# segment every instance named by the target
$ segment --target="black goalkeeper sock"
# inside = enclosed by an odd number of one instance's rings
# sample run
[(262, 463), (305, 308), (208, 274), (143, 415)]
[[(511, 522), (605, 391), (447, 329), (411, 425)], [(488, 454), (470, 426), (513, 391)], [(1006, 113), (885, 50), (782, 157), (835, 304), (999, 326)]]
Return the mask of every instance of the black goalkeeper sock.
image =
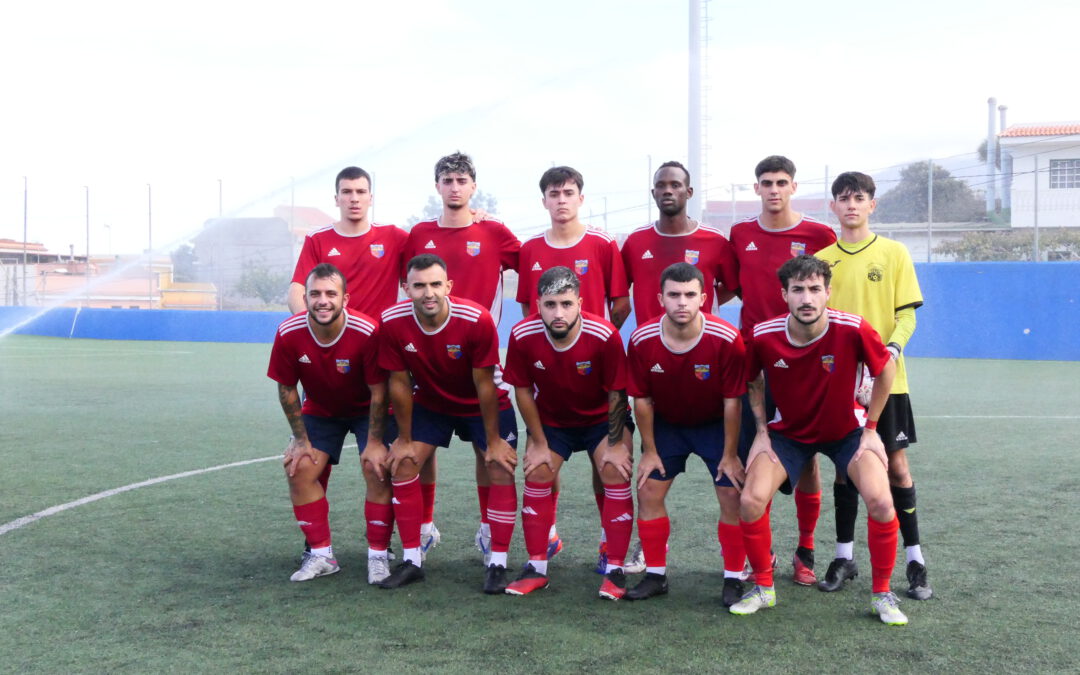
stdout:
[(915, 485), (909, 487), (890, 486), (894, 504), (898, 518), (900, 531), (902, 535), (904, 547), (920, 545), (918, 522), (916, 507), (916, 496)]
[(854, 542), (855, 525), (858, 514), (859, 496), (858, 491), (852, 483), (849, 481), (841, 484), (835, 482), (833, 486), (836, 529), (836, 540), (840, 543)]

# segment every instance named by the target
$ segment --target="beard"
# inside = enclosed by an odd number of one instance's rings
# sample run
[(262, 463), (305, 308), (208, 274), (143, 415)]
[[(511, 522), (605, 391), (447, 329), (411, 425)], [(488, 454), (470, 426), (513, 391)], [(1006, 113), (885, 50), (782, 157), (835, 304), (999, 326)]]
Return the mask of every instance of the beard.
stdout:
[(553, 329), (551, 324), (544, 322), (545, 327), (552, 338), (559, 340), (566, 338), (573, 330), (580, 320), (580, 312), (572, 323), (571, 321), (564, 330), (558, 331)]
[(309, 315), (316, 324), (323, 326), (332, 325), (341, 315), (344, 310), (343, 306), (336, 309), (328, 320), (324, 321), (320, 321), (316, 316), (314, 310), (309, 309)]

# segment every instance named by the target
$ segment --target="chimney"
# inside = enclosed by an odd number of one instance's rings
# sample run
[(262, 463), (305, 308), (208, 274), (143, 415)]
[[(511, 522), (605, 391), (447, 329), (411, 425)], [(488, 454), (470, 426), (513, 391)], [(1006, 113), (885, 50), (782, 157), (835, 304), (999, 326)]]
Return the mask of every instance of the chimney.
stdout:
[(995, 160), (995, 149), (997, 140), (995, 126), (996, 119), (995, 115), (997, 104), (996, 98), (992, 97), (988, 99), (988, 120), (986, 150), (986, 182), (987, 188), (985, 194), (986, 212), (991, 213), (996, 209), (996, 183)]
[[(1011, 209), (1012, 165), (1012, 157), (1007, 155), (1003, 156), (1001, 152), (1000, 136), (997, 143), (997, 165), (1001, 173), (1000, 176), (1001, 184), (1000, 188), (1001, 200), (1002, 209)], [(999, 104), (998, 109), (1000, 117), (1000, 132), (1004, 132), (1007, 127), (1006, 114), (1008, 106)]]

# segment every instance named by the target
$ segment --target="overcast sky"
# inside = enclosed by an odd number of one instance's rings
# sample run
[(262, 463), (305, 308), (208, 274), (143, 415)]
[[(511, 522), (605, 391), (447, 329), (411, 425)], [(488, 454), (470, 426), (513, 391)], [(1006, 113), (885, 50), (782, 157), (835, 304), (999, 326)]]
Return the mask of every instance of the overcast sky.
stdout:
[[(433, 189), (434, 160), (457, 149), (474, 154), (480, 188), (497, 196), (500, 217), (523, 236), (545, 226), (537, 179), (551, 163), (574, 165), (585, 175), (585, 215), (610, 210), (608, 227), (619, 232), (647, 221), (648, 161), (686, 160), (688, 3), (682, 0), (516, 3), (479, 1), (349, 2), (77, 2), (60, 1), (9, 6), (0, 29), (0, 84), (5, 102), (0, 130), (0, 238), (23, 239), (23, 176), (29, 182), (29, 238), (57, 251), (86, 252), (85, 187), (89, 186), (91, 254), (134, 253), (147, 248), (147, 184), (152, 185), (154, 247), (163, 253), (193, 235), (217, 212), (220, 180), (225, 215), (264, 216), (291, 200), (333, 214), (333, 176), (344, 165), (357, 164), (375, 173), (375, 220), (399, 223), (420, 212)], [(797, 162), (802, 193), (820, 192), (825, 171), (874, 170), (914, 160), (972, 152), (986, 135), (987, 97), (1008, 105), (1010, 123), (1080, 120), (1080, 88), (1076, 84), (1076, 34), (1080, 13), (1076, 2), (724, 2), (709, 2), (707, 176), (693, 179), (710, 199), (729, 200), (731, 183), (753, 183), (753, 165), (766, 154), (783, 153)]]

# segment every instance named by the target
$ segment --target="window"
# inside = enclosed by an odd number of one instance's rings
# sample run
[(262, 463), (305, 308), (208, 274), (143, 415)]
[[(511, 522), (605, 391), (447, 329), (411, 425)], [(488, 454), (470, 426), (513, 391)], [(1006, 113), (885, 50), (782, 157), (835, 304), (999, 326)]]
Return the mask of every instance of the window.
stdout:
[(1050, 160), (1049, 185), (1050, 189), (1061, 189), (1080, 188), (1080, 159), (1068, 159), (1066, 160)]

